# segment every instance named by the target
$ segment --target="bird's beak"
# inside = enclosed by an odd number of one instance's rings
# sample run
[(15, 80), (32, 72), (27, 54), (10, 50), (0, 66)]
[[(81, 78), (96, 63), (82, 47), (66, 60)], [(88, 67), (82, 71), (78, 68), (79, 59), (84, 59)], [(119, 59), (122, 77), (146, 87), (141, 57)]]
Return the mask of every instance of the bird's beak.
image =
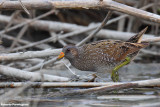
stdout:
[(56, 59), (60, 59), (63, 58), (65, 54), (62, 52), (58, 55), (58, 58)]

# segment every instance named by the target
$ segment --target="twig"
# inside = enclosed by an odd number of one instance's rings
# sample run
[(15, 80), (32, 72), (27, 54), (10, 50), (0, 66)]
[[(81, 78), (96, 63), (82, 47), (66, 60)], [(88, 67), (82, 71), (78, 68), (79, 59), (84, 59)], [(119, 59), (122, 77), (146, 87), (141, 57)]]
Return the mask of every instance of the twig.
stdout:
[(35, 46), (41, 44), (49, 42), (53, 40), (55, 38), (51, 37), (50, 38), (44, 39), (43, 40), (32, 43), (28, 44), (24, 46), (18, 47), (11, 50), (9, 48), (8, 52), (12, 52), (17, 51), (23, 49), (24, 49)]
[(14, 46), (15, 46), (17, 42), (24, 34), (28, 28), (28, 25), (25, 25), (18, 34), (16, 39), (15, 39), (10, 47), (11, 50)]
[[(11, 88), (16, 88), (16, 89), (15, 90), (11, 90), (0, 97), (1, 102), (2, 101), (12, 99), (13, 95), (14, 96), (22, 92), (23, 90), (21, 89), (24, 89), (28, 87), (29, 86), (36, 88), (42, 87), (45, 88), (71, 88), (78, 88), (76, 87), (83, 88), (90, 87), (94, 87), (96, 88), (83, 89), (67, 91), (65, 91), (57, 93), (54, 92), (53, 94), (46, 95), (46, 97), (52, 97), (74, 95), (90, 94), (97, 93), (101, 93), (111, 91), (118, 90), (126, 88), (130, 88), (135, 87), (133, 88), (142, 87), (159, 87), (160, 85), (160, 78), (155, 79), (145, 80), (144, 80), (132, 82), (118, 83), (99, 83), (93, 83), (75, 82), (41, 82), (29, 82), (25, 83), (21, 82), (10, 82), (12, 83), (6, 82), (1, 82), (0, 85), (1, 88), (7, 87)], [(16, 87), (20, 87), (22, 88), (17, 88)], [(8, 97), (8, 96), (12, 96), (12, 97)], [(20, 91), (17, 91), (18, 90)]]
[[(109, 11), (106, 17), (100, 26), (92, 33), (86, 38), (83, 40), (78, 44), (76, 45), (78, 46), (82, 44), (93, 37), (98, 31), (101, 31), (99, 30), (103, 28), (102, 27), (106, 24), (110, 17), (112, 13), (113, 12)], [(11, 50), (10, 52), (16, 51), (22, 49), (27, 48), (32, 46), (37, 45), (42, 43), (51, 41), (51, 40), (56, 38), (51, 37), (49, 38), (48, 38), (44, 40), (33, 43), (28, 45), (16, 48)], [(77, 33), (77, 31), (69, 33), (70, 34), (66, 34), (65, 33), (65, 36), (63, 35), (64, 36), (62, 37), (66, 37), (66, 36), (67, 35), (67, 38), (69, 36), (76, 35), (74, 34), (78, 34), (88, 31), (86, 29), (84, 30), (81, 31), (83, 32), (79, 31)], [(61, 39), (61, 36), (58, 38)]]
[(44, 67), (49, 64), (53, 63), (57, 61), (57, 58), (52, 58), (54, 59), (51, 59), (43, 63), (40, 63), (36, 65), (29, 68), (23, 69), (29, 71), (33, 71), (39, 69), (43, 66)]
[[(77, 28), (75, 24), (71, 24), (72, 26), (68, 26), (71, 25), (67, 23), (65, 23), (50, 21), (37, 20), (32, 23), (30, 23), (30, 26), (33, 27), (38, 28), (43, 30), (52, 31), (59, 31), (63, 30), (67, 31), (65, 30), (70, 31), (74, 31), (74, 26)], [(123, 15), (118, 17), (117, 17), (110, 20), (109, 20), (107, 24), (110, 24), (121, 19), (130, 16), (128, 15)], [(0, 15), (0, 21), (3, 22), (8, 23), (10, 21), (10, 17), (4, 15)], [(16, 20), (17, 19), (13, 20), (14, 24), (21, 23), (25, 21), (29, 21), (31, 19), (18, 19)], [(152, 4), (149, 4), (145, 6), (144, 6), (141, 8), (139, 9), (146, 9), (154, 5), (154, 3), (150, 3)], [(97, 28), (100, 24), (99, 22), (95, 28)], [(81, 27), (80, 25), (79, 27)], [(60, 27), (57, 27), (58, 26)]]
[[(15, 41), (17, 41), (16, 40), (17, 39), (9, 35), (3, 34), (3, 38), (7, 38), (6, 39)], [(21, 43), (22, 44), (27, 44), (25, 45), (30, 44), (32, 43), (30, 42), (25, 40), (19, 39), (18, 38), (17, 42)], [(41, 49), (46, 49), (46, 45), (49, 47), (47, 44), (39, 44), (41, 45), (37, 45), (34, 47)], [(44, 47), (44, 45), (45, 45), (45, 46)]]
[(124, 19), (120, 19), (118, 22), (117, 30), (120, 31), (124, 31), (124, 27), (126, 18), (122, 18)]
[(2, 0), (0, 6), (2, 6), (6, 1), (7, 0)]
[(88, 28), (75, 31), (62, 35), (57, 38), (50, 37), (41, 41), (40, 41), (30, 44), (23, 46), (10, 50), (8, 51), (11, 52), (16, 51), (22, 49), (28, 48), (42, 43), (48, 42), (53, 40), (54, 42), (54, 39), (58, 39), (59, 40), (64, 38), (69, 37), (80, 34), (86, 32), (88, 32), (96, 28), (97, 27), (92, 27), (91, 29), (90, 27)]
[(72, 74), (77, 76), (77, 74), (73, 71), (72, 71), (68, 65), (64, 62), (62, 60), (62, 62)]
[(21, 0), (18, 0), (20, 3), (25, 12), (29, 15), (31, 14), (29, 12), (24, 5)]
[(71, 39), (65, 38), (66, 39), (62, 39), (70, 44), (77, 44), (78, 42)]
[(53, 13), (54, 12), (56, 12), (56, 10), (52, 10), (48, 12), (35, 18), (32, 20), (25, 22), (22, 23), (9, 28), (6, 30), (4, 30), (0, 31), (0, 35), (7, 32), (14, 30), (27, 24), (29, 24), (33, 22), (38, 19), (45, 17)]
[(160, 41), (160, 37), (153, 37), (155, 38), (150, 38), (142, 40), (144, 42), (159, 42)]
[(18, 11), (15, 11), (10, 17), (9, 23), (6, 25), (5, 29), (7, 32), (7, 30), (14, 22), (14, 20), (20, 13), (19, 9)]
[[(99, 24), (97, 24), (91, 27), (87, 27), (89, 28), (83, 26), (79, 26), (74, 24), (63, 23), (59, 22), (47, 21), (43, 21), (37, 20), (39, 21), (34, 21), (32, 25), (32, 22), (30, 25), (31, 27), (35, 27), (43, 30), (52, 31), (59, 31), (63, 30), (72, 31), (77, 30), (77, 31), (65, 34), (59, 37), (59, 39), (63, 39), (67, 37), (73, 36), (81, 33), (86, 33), (97, 28), (97, 27), (101, 25)], [(128, 15), (122, 15), (122, 16), (112, 19), (108, 21), (107, 25), (119, 20), (123, 18), (128, 17)], [(9, 22), (10, 18), (6, 16), (2, 15), (0, 15), (0, 21), (5, 22)], [(97, 36), (104, 37), (106, 38), (107, 36), (108, 35), (105, 35), (109, 33), (105, 32), (106, 31), (102, 29), (98, 34)], [(14, 20), (14, 22), (15, 24), (24, 22), (25, 21), (32, 21), (27, 19), (20, 19), (22, 20), (17, 19), (19, 20)], [(141, 8), (141, 9), (145, 9), (150, 7), (154, 5), (152, 4), (154, 3), (150, 4)], [(58, 26), (60, 27), (57, 27)]]
[(26, 84), (21, 87), (10, 90), (9, 91), (5, 93), (0, 96), (0, 101), (4, 103), (13, 98), (22, 92), (28, 87), (30, 86), (29, 82), (26, 82), (29, 84)]
[(135, 18), (131, 17), (130, 16), (129, 21), (127, 27), (127, 32), (131, 32), (131, 28), (133, 27), (133, 22)]
[(145, 54), (146, 55), (151, 55), (154, 56), (152, 55), (156, 56), (160, 56), (160, 53), (158, 52), (150, 51), (145, 49), (141, 49), (141, 52)]
[(112, 11), (108, 11), (108, 12), (105, 18), (99, 27), (89, 35), (87, 37), (77, 44), (75, 45), (78, 46), (79, 46), (83, 44), (89, 40), (99, 32), (105, 25), (108, 21), (112, 14)]
[(58, 42), (64, 46), (65, 46), (67, 45), (68, 44), (63, 41), (65, 40), (58, 40)]
[[(9, 60), (16, 60), (25, 59), (34, 58), (45, 57), (53, 55), (58, 55), (61, 51), (61, 49), (45, 49), (47, 50), (39, 51), (32, 51), (22, 52), (16, 53), (4, 54), (0, 54), (0, 61)], [(111, 38), (115, 38), (119, 39), (118, 38), (122, 39), (122, 37), (126, 40), (128, 38), (134, 35), (134, 32), (133, 34), (131, 33), (125, 32), (127, 33), (120, 32), (122, 33), (108, 30), (108, 32), (106, 34), (108, 33), (108, 37)], [(151, 38), (147, 39), (143, 39), (142, 41), (144, 42), (148, 41), (146, 42), (158, 42), (160, 41), (160, 37), (156, 37), (152, 38), (149, 36), (147, 36)], [(111, 36), (111, 37), (109, 36), (110, 34)]]

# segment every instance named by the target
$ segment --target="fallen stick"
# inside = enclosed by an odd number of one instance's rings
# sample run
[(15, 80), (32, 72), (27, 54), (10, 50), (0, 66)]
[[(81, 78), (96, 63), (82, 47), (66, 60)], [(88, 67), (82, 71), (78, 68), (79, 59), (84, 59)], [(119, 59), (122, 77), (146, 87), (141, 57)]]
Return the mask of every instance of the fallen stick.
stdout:
[(54, 76), (54, 75), (43, 74), (43, 78), (42, 79), (41, 73), (35, 72), (30, 72), (22, 70), (21, 70), (14, 68), (2, 65), (0, 65), (0, 74), (4, 75), (18, 78), (23, 79), (29, 80), (33, 79), (35, 81), (43, 81), (41, 80), (47, 81), (51, 81), (49, 82), (54, 81), (60, 82), (69, 81), (69, 78), (65, 77)]
[(6, 54), (1, 54), (0, 57), (0, 61), (11, 60), (13, 61), (14, 60), (28, 59), (35, 58), (43, 57), (58, 55), (61, 51), (61, 49), (45, 49), (47, 50), (37, 51), (33, 51), (21, 52)]
[[(30, 86), (36, 88), (41, 88), (39, 87), (48, 88), (85, 88), (98, 87), (102, 87), (118, 85), (127, 84), (137, 84), (137, 87), (160, 87), (160, 78), (156, 79), (144, 80), (139, 81), (129, 82), (30, 82)], [(23, 85), (28, 83), (25, 82), (0, 82), (0, 88), (14, 88), (23, 86)]]
[(47, 97), (58, 97), (67, 96), (78, 95), (82, 95), (86, 94), (85, 95), (98, 93), (98, 94), (102, 93), (107, 92), (118, 90), (124, 89), (135, 88), (149, 86), (159, 86), (160, 84), (160, 78), (156, 79), (146, 80), (131, 82), (129, 82), (118, 84), (120, 83), (116, 84), (116, 83), (112, 85), (101, 86), (99, 87), (84, 89), (74, 90), (59, 92), (47, 95)]

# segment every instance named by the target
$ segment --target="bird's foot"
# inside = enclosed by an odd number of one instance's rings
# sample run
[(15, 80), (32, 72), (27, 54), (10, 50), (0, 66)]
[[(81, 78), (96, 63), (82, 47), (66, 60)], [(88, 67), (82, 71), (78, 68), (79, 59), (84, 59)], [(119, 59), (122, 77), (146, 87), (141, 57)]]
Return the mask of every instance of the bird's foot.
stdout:
[(90, 75), (93, 77), (87, 82), (95, 82), (95, 80), (98, 76), (95, 74)]
[(88, 75), (73, 75), (70, 80), (72, 82), (94, 82), (96, 80), (94, 79), (98, 77), (95, 75), (86, 76)]
[(113, 81), (114, 82), (118, 82), (119, 81), (119, 77), (118, 70), (122, 67), (128, 64), (129, 62), (130, 64), (130, 58), (128, 57), (126, 57), (124, 62), (117, 66), (112, 70), (111, 78)]

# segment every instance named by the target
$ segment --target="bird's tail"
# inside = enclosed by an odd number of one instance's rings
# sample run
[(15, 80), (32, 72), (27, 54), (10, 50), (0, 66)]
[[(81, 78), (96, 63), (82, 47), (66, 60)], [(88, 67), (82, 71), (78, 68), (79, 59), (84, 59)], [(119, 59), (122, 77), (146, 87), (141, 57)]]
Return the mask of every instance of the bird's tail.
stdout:
[(145, 33), (148, 28), (148, 26), (145, 28), (137, 34), (136, 35), (132, 37), (128, 40), (125, 42), (137, 43), (141, 43), (143, 34)]

